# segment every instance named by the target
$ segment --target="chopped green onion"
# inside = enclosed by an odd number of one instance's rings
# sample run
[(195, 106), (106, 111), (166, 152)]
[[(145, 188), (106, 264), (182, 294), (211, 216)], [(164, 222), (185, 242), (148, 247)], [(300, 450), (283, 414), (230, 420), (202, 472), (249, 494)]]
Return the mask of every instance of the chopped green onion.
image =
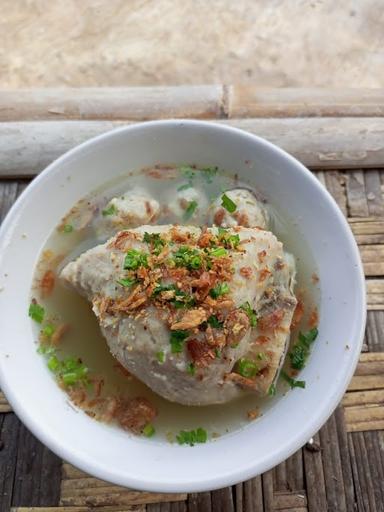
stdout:
[(215, 287), (211, 289), (209, 293), (211, 297), (215, 299), (222, 295), (229, 293), (230, 289), (229, 290), (229, 285), (226, 283), (220, 283), (215, 286)]
[(271, 384), (268, 389), (268, 395), (271, 396), (275, 396), (276, 394), (276, 388), (275, 384)]
[(143, 428), (143, 435), (147, 437), (152, 437), (155, 433), (155, 429), (153, 425), (149, 423)]
[(226, 248), (232, 249), (236, 248), (239, 244), (240, 242), (240, 238), (239, 234), (231, 235), (229, 234), (227, 229), (219, 227), (218, 230), (218, 237), (220, 242), (223, 243)]
[(182, 266), (186, 267), (190, 270), (196, 270), (201, 268), (203, 262), (199, 251), (195, 249), (191, 249), (190, 247), (186, 246), (180, 246), (173, 254), (173, 260), (176, 266)]
[(229, 213), (232, 213), (236, 211), (237, 207), (236, 203), (233, 202), (229, 197), (229, 196), (224, 193), (221, 198), (222, 201), (221, 206), (225, 208)]
[(221, 356), (221, 351), (217, 348), (214, 349), (215, 355), (216, 358), (220, 358)]
[(219, 257), (226, 256), (228, 253), (226, 249), (222, 247), (221, 247), (214, 249), (209, 252), (209, 255), (215, 257)]
[(79, 379), (79, 378), (76, 372), (68, 372), (61, 375), (61, 376), (63, 383), (67, 386), (71, 386), (77, 383)]
[(251, 306), (249, 302), (248, 301), (246, 302), (239, 307), (244, 310), (248, 317), (250, 322), (250, 326), (253, 327), (255, 327), (257, 323), (257, 319), (256, 312)]
[(65, 224), (63, 227), (62, 231), (65, 233), (69, 233), (73, 231), (74, 229), (72, 225), (70, 224)]
[(32, 302), (29, 307), (28, 313), (31, 318), (36, 322), (41, 324), (44, 318), (45, 313), (45, 309), (36, 302)]
[(251, 360), (244, 358), (240, 358), (236, 365), (238, 373), (242, 376), (247, 378), (251, 378), (255, 377), (258, 372), (258, 368), (256, 364), (256, 363)]
[(182, 352), (183, 348), (183, 344), (186, 339), (189, 335), (189, 331), (181, 330), (174, 330), (176, 331), (171, 331), (170, 341), (171, 347), (171, 352), (174, 353), (178, 353)]
[(199, 427), (195, 430), (187, 431), (181, 431), (176, 437), (177, 441), (180, 445), (187, 444), (193, 446), (197, 443), (205, 443), (207, 440), (207, 433), (204, 429)]
[(158, 284), (154, 290), (153, 289), (152, 297), (155, 297), (161, 293), (167, 291), (175, 291), (174, 297), (167, 299), (173, 304), (175, 308), (190, 307), (196, 303), (194, 298), (178, 288), (173, 284)]
[(203, 174), (202, 175), (208, 184), (212, 183), (213, 181), (213, 177), (217, 174), (218, 168), (217, 166), (212, 166), (210, 167), (206, 167), (201, 169), (201, 170)]
[(105, 209), (102, 210), (102, 215), (104, 216), (108, 216), (115, 215), (117, 212), (116, 208), (112, 203), (110, 206)]
[(54, 355), (52, 355), (49, 359), (47, 363), (48, 368), (53, 372), (56, 372), (60, 367), (60, 362), (56, 356)]
[(38, 353), (44, 355), (49, 356), (54, 354), (55, 352), (55, 348), (46, 344), (40, 344), (37, 350)]
[(156, 353), (156, 357), (158, 362), (161, 364), (163, 364), (165, 360), (165, 355), (164, 351), (160, 351)]
[(208, 323), (211, 327), (216, 328), (222, 328), (224, 323), (219, 321), (215, 315), (211, 315), (207, 320)]
[(266, 354), (263, 352), (261, 352), (257, 354), (258, 359), (261, 360), (266, 360), (268, 359)]
[(181, 166), (179, 169), (182, 174), (191, 182), (195, 176), (196, 173), (196, 169), (189, 166)]
[(196, 270), (200, 268), (202, 263), (201, 257), (199, 256), (193, 256), (190, 261), (189, 264), (190, 267), (194, 270)]
[(187, 183), (182, 185), (177, 188), (177, 191), (182, 191), (193, 187), (193, 185), (191, 181)]
[(124, 287), (130, 287), (136, 283), (137, 283), (137, 279), (131, 278), (123, 278), (119, 280), (117, 280), (117, 283)]
[(55, 330), (55, 328), (53, 325), (49, 324), (47, 324), (41, 331), (44, 337), (49, 338), (52, 336)]
[(152, 296), (154, 297), (158, 295), (163, 292), (168, 291), (175, 291), (179, 289), (173, 284), (157, 284), (153, 291)]
[(193, 200), (189, 202), (184, 214), (184, 221), (186, 221), (190, 219), (193, 215), (198, 205), (197, 201)]
[(148, 255), (146, 253), (138, 251), (133, 249), (127, 251), (124, 261), (124, 269), (129, 270), (136, 270), (140, 267), (148, 267), (148, 263), (147, 259)]
[(192, 376), (196, 375), (195, 374), (195, 367), (194, 362), (193, 364), (192, 362), (188, 364), (187, 368), (187, 372)]
[(288, 375), (285, 371), (281, 371), (281, 376), (282, 376), (284, 380), (286, 380), (292, 389), (296, 387), (305, 388), (305, 381), (297, 380), (296, 380)]
[(155, 255), (159, 255), (166, 244), (166, 240), (162, 239), (159, 233), (151, 233), (145, 232), (144, 234), (143, 241), (153, 246), (153, 252)]
[(313, 327), (308, 333), (304, 334), (300, 332), (298, 337), (298, 341), (294, 345), (289, 353), (289, 357), (291, 361), (292, 368), (300, 370), (300, 369), (304, 368), (307, 359), (310, 353), (310, 348), (312, 344), (315, 340), (318, 334), (318, 329)]

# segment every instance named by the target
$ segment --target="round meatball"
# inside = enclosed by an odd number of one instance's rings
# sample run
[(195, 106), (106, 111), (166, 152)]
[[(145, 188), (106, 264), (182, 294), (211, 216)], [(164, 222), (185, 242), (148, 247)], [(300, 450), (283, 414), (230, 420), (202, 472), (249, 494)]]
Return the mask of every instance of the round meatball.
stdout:
[(212, 223), (218, 226), (225, 227), (243, 226), (246, 227), (259, 227), (264, 229), (268, 229), (269, 220), (267, 211), (251, 192), (246, 189), (239, 188), (231, 190), (225, 192), (225, 195), (236, 204), (236, 210), (232, 213), (228, 212), (222, 205), (222, 195), (217, 198), (212, 205), (211, 214)]
[(206, 211), (208, 207), (208, 200), (204, 193), (200, 190), (191, 187), (187, 189), (179, 191), (168, 206), (168, 210), (171, 215), (175, 216), (178, 222), (192, 221), (198, 218), (201, 213)]
[(128, 191), (121, 196), (111, 199), (103, 211), (103, 215), (109, 224), (119, 229), (135, 227), (153, 222), (159, 214), (160, 208), (159, 204), (152, 196), (142, 189), (133, 189)]

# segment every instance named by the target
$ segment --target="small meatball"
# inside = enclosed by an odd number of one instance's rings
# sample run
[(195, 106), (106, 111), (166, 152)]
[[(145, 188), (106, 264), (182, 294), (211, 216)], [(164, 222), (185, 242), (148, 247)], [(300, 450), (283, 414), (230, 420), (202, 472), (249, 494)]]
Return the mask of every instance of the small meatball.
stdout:
[(154, 221), (158, 215), (160, 210), (159, 203), (145, 191), (140, 189), (134, 189), (128, 191), (122, 196), (111, 199), (103, 211), (103, 215), (106, 221), (115, 228), (128, 228), (150, 223)]
[(195, 188), (189, 188), (184, 190), (177, 192), (176, 196), (170, 203), (168, 207), (170, 213), (176, 217), (178, 222), (184, 222), (196, 219), (201, 213), (206, 211), (208, 207), (208, 201), (205, 195), (202, 191)]
[(233, 213), (229, 213), (222, 205), (222, 196), (218, 197), (213, 204), (211, 216), (212, 223), (225, 228), (237, 226), (252, 227), (259, 227), (263, 229), (268, 229), (268, 225), (269, 221), (267, 212), (260, 202), (255, 197), (251, 192), (245, 189), (233, 189), (224, 193), (236, 204), (236, 209)]

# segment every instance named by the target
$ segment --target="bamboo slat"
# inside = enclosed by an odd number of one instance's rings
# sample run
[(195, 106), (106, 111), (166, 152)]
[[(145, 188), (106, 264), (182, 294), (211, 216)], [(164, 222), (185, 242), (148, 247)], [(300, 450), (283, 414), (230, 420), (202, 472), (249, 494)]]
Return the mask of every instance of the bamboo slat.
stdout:
[(384, 201), (382, 192), (381, 187), (380, 174), (378, 170), (367, 170), (364, 174), (365, 185), (368, 207), (370, 217), (371, 216), (375, 216), (379, 217), (384, 215)]
[[(304, 461), (306, 480), (308, 507), (310, 511), (320, 511), (327, 510), (327, 500), (325, 487), (324, 472), (321, 451), (310, 451), (307, 449), (303, 449)], [(319, 434), (313, 437), (315, 443), (320, 444)]]
[(346, 428), (348, 432), (352, 432), (384, 429), (384, 352), (368, 352), (361, 355), (354, 377), (342, 402), (344, 407), (345, 413)]
[(337, 203), (344, 215), (347, 216), (347, 199), (345, 189), (345, 176), (338, 171), (331, 171), (326, 173), (325, 174), (325, 186), (331, 194)]
[(0, 121), (60, 120), (80, 119), (87, 120), (142, 120), (166, 118), (218, 118), (222, 116), (223, 108), (223, 85), (201, 85), (199, 86), (137, 87), (93, 88), (28, 89), (8, 90), (0, 91)]
[(228, 113), (229, 117), (329, 117), (380, 116), (384, 116), (384, 89), (327, 89), (305, 88), (264, 89), (248, 85), (238, 86), (228, 87), (227, 93)]
[(63, 463), (62, 468), (62, 477), (60, 495), (60, 504), (64, 506), (75, 506), (79, 507), (86, 506), (104, 507), (111, 506), (122, 506), (153, 503), (158, 503), (182, 501), (187, 500), (187, 495), (182, 493), (176, 494), (168, 494), (141, 492), (131, 490), (91, 477), (82, 471), (67, 463)]
[[(239, 119), (218, 121), (234, 127), (240, 128), (270, 140), (283, 148), (309, 167), (322, 169), (376, 167), (384, 163), (384, 118), (308, 118), (272, 119)], [(32, 176), (39, 172), (60, 155), (83, 141), (112, 129), (130, 123), (117, 121), (98, 120), (96, 121), (41, 121), (0, 123), (0, 177)]]
[(353, 233), (358, 244), (363, 245), (376, 244), (380, 244), (384, 243), (384, 220), (380, 218), (371, 217), (373, 218), (357, 219), (359, 218), (349, 218), (348, 220)]
[(275, 117), (375, 117), (384, 115), (384, 89), (337, 89), (315, 88), (261, 88), (249, 85), (202, 85), (198, 86), (188, 85), (183, 86), (131, 87), (95, 88), (52, 88), (5, 90), (0, 91), (0, 121), (67, 119), (100, 119), (131, 120), (154, 119), (162, 117), (216, 117), (223, 116), (231, 118), (244, 117), (266, 118)]
[(128, 505), (185, 501), (187, 498), (187, 494), (166, 494), (130, 491), (115, 490), (112, 486), (104, 488), (91, 488), (86, 492), (74, 492), (65, 496), (61, 496), (59, 505), (70, 506), (107, 507), (105, 506), (124, 507)]
[(282, 492), (282, 491), (274, 493), (274, 499), (273, 510), (279, 511), (292, 509), (303, 508), (306, 510), (307, 504), (307, 499), (305, 489), (297, 492)]
[(348, 174), (346, 178), (346, 186), (348, 202), (348, 208), (350, 216), (359, 217), (368, 217), (369, 215), (367, 199), (365, 189), (364, 173), (360, 170), (356, 170)]
[(12, 410), (3, 393), (0, 390), (0, 413), (4, 413), (9, 412)]
[[(94, 509), (87, 506), (74, 507), (70, 506), (68, 507), (64, 506), (56, 507), (46, 507), (12, 507), (9, 512), (89, 512)], [(132, 505), (134, 506), (102, 507), (98, 507), (97, 510), (99, 512), (146, 512), (146, 508), (145, 505)]]

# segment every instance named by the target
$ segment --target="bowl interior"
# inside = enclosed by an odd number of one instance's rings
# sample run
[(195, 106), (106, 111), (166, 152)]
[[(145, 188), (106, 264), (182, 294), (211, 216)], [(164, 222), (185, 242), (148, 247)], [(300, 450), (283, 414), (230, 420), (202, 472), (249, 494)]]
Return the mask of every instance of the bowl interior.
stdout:
[[(158, 491), (201, 491), (225, 486), (258, 474), (279, 463), (302, 445), (317, 431), (337, 405), (353, 373), (361, 347), (365, 316), (364, 280), (357, 248), (347, 224), (330, 195), (305, 168), (290, 156), (268, 143), (249, 134), (220, 125), (194, 121), (164, 121), (146, 123), (125, 128), (98, 137), (69, 152), (54, 163), (35, 180), (12, 209), (0, 231), (0, 312), (2, 333), (0, 340), (0, 366), (1, 386), (16, 412), (34, 434), (60, 456), (97, 477), (134, 488)], [(49, 233), (76, 201), (106, 181), (125, 172), (158, 163), (214, 165), (238, 173), (240, 177), (249, 181), (265, 195), (269, 201), (296, 221), (316, 261), (321, 287), (319, 336), (308, 364), (302, 373), (307, 388), (292, 390), (258, 420), (244, 428), (205, 445), (189, 448), (134, 437), (115, 428), (96, 422), (71, 406), (52, 378), (42, 358), (37, 355), (31, 323), (27, 315), (30, 289), (35, 263)]]

